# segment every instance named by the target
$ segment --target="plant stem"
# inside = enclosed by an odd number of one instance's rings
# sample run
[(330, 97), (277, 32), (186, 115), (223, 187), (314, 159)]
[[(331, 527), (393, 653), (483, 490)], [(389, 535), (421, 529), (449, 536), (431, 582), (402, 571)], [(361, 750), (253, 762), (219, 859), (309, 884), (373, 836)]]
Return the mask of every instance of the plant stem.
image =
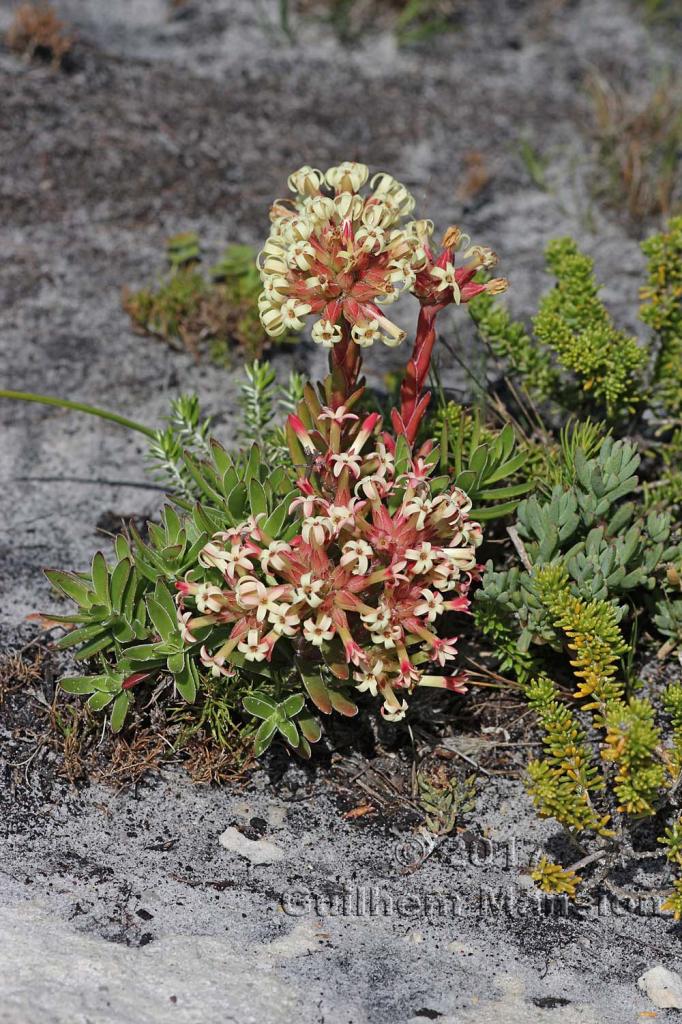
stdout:
[(4, 398), (38, 403), (75, 410), (81, 412), (114, 422), (129, 429), (134, 430), (151, 438), (156, 437), (156, 431), (144, 425), (123, 416), (89, 405), (64, 399), (27, 392), (23, 392), (8, 390), (0, 390), (0, 398)]
[(352, 392), (357, 382), (362, 364), (362, 359), (360, 349), (352, 339), (350, 325), (343, 321), (342, 326), (343, 335), (341, 340), (331, 348), (329, 355), (330, 369), (333, 375), (334, 397), (334, 408), (338, 408)]
[(444, 302), (435, 304), (423, 305), (420, 310), (412, 355), (407, 365), (400, 391), (401, 406), (399, 415), (394, 409), (393, 423), (397, 428), (400, 424), (400, 432), (404, 433), (410, 443), (414, 443), (419, 426), (430, 400), (430, 393), (421, 394), (429, 371), (433, 349), (436, 339), (435, 323), (437, 315), (448, 303)]

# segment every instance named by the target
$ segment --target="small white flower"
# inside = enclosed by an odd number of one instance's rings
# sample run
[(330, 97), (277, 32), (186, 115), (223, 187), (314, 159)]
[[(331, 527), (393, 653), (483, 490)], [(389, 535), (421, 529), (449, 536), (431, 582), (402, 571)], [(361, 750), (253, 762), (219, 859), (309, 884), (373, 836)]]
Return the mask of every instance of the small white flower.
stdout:
[(319, 579), (313, 579), (312, 573), (306, 573), (301, 576), (299, 584), (295, 591), (295, 600), (298, 602), (303, 602), (314, 608), (320, 605), (323, 599), (321, 593), (324, 587), (324, 581)]
[(403, 700), (401, 704), (397, 706), (393, 703), (385, 702), (381, 709), (382, 716), (386, 721), (397, 722), (403, 719), (408, 709), (408, 705), (406, 700)]
[(236, 670), (228, 663), (226, 665), (226, 658), (218, 654), (212, 655), (208, 652), (206, 647), (202, 646), (200, 652), (200, 658), (202, 665), (208, 669), (213, 677), (216, 678), (221, 676), (228, 677), (234, 676)]
[(201, 613), (208, 612), (217, 613), (221, 611), (223, 604), (223, 594), (219, 587), (206, 583), (202, 583), (198, 588), (194, 596), (197, 608)]
[(370, 671), (362, 673), (358, 682), (356, 682), (356, 688), (361, 692), (369, 692), (371, 696), (376, 697), (381, 681), (383, 670), (383, 662), (379, 659), (374, 665)]
[(219, 545), (211, 541), (206, 544), (201, 550), (198, 557), (199, 563), (205, 568), (216, 567), (221, 573), (225, 574), (228, 566), (227, 553), (225, 549)]
[(335, 633), (331, 617), (327, 615), (323, 615), (318, 617), (314, 622), (312, 619), (305, 620), (303, 624), (303, 632), (306, 639), (314, 646), (321, 647), (323, 642), (332, 639)]
[(268, 617), (273, 629), (277, 634), (290, 637), (295, 635), (300, 624), (299, 616), (295, 612), (291, 612), (291, 605), (281, 601), (281, 603), (271, 605), (268, 612)]
[(352, 328), (352, 340), (360, 347), (369, 347), (381, 339), (381, 332), (379, 324), (376, 319), (371, 321), (365, 321), (355, 324)]
[(439, 615), (443, 614), (444, 608), (444, 597), (440, 594), (428, 589), (421, 590), (424, 601), (414, 606), (414, 613), (417, 615), (425, 615), (429, 622), (434, 622)]
[(361, 467), (361, 457), (357, 453), (351, 452), (342, 452), (331, 456), (331, 460), (334, 465), (333, 473), (335, 477), (339, 477), (344, 469), (348, 469), (351, 474), (357, 479), (360, 475)]
[(261, 639), (258, 630), (249, 630), (246, 640), (242, 641), (238, 644), (238, 650), (244, 654), (246, 660), (260, 662), (264, 660), (269, 650), (269, 646), (267, 642)]
[(330, 519), (324, 516), (313, 516), (304, 518), (301, 529), (301, 534), (304, 541), (309, 544), (320, 547), (324, 544), (327, 538), (333, 531), (333, 525)]
[(368, 542), (362, 540), (350, 540), (345, 543), (342, 548), (342, 555), (340, 561), (340, 565), (345, 568), (354, 565), (353, 575), (366, 575), (369, 569), (370, 560), (374, 552)]
[(352, 523), (354, 518), (353, 507), (344, 505), (335, 505), (331, 504), (327, 511), (329, 520), (335, 533), (339, 531), (344, 526)]
[(415, 574), (424, 574), (429, 572), (433, 567), (435, 558), (431, 542), (423, 541), (417, 549), (407, 549), (405, 552), (406, 557), (414, 562), (412, 569)]
[(460, 304), (460, 289), (455, 276), (456, 271), (454, 265), (449, 261), (445, 267), (434, 266), (431, 271), (431, 275), (439, 281), (437, 291), (452, 289), (455, 303)]
[(196, 642), (196, 637), (191, 633), (190, 624), (192, 613), (188, 612), (182, 613), (178, 608), (177, 615), (177, 621), (183, 642), (189, 644)]
[(260, 555), (260, 564), (263, 572), (269, 573), (271, 568), (281, 572), (285, 567), (286, 563), (282, 556), (291, 553), (292, 549), (290, 545), (283, 541), (274, 540), (267, 547), (263, 549)]
[(371, 632), (380, 632), (388, 628), (391, 620), (391, 614), (389, 608), (381, 602), (378, 607), (366, 613), (361, 613), (361, 619)]
[(311, 306), (294, 297), (286, 300), (280, 308), (280, 313), (285, 329), (297, 331), (301, 330), (304, 326), (304, 318), (311, 310)]
[(387, 649), (392, 649), (396, 647), (396, 642), (402, 639), (402, 630), (400, 626), (393, 626), (389, 624), (384, 628), (378, 631), (373, 631), (371, 635), (373, 643), (378, 646), (382, 645)]
[(312, 327), (311, 335), (314, 342), (323, 346), (323, 347), (330, 348), (342, 340), (342, 330), (340, 324), (333, 324), (329, 321), (325, 319), (319, 319)]

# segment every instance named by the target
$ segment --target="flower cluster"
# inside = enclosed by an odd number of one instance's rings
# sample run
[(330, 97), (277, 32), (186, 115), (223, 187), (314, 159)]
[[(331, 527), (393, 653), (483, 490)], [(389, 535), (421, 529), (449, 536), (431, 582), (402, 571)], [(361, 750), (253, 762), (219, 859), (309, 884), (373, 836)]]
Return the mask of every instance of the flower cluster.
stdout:
[(298, 480), (299, 493), (289, 510), (299, 529), (288, 541), (270, 539), (261, 516), (253, 516), (236, 528), (216, 534), (199, 554), (200, 567), (178, 583), (178, 616), (186, 641), (195, 642), (195, 633), (207, 626), (229, 626), (229, 635), (215, 650), (203, 645), (201, 663), (215, 675), (232, 673), (231, 660), (258, 663), (282, 654), (288, 663), (334, 665), (362, 691), (382, 696), (382, 714), (391, 721), (402, 718), (408, 706), (404, 696), (421, 684), (464, 692), (464, 674), (453, 674), (449, 667), (457, 652), (457, 637), (442, 635), (441, 618), (448, 612), (467, 612), (469, 584), (477, 577), (476, 548), (481, 540), (481, 527), (466, 516), (471, 504), (464, 492), (430, 479), (435, 460), (377, 437), (378, 418), (375, 413), (361, 422), (348, 409), (323, 407), (318, 419), (327, 436), (323, 452), (315, 448), (309, 432), (297, 416), (289, 417), (298, 442), (311, 458), (312, 475)]
[(507, 286), (501, 279), (482, 284), (473, 282), (476, 271), (492, 267), (497, 259), (490, 249), (467, 245), (462, 266), (455, 269), (454, 252), (465, 239), (457, 229), (450, 229), (443, 241), (445, 249), (437, 259), (429, 246), (434, 224), (427, 220), (407, 220), (416, 202), (404, 185), (386, 173), (377, 173), (369, 183), (371, 193), (363, 197), (360, 191), (369, 180), (369, 169), (362, 163), (346, 162), (322, 172), (305, 165), (289, 177), (288, 183), (296, 198), (275, 203), (271, 210), (272, 231), (258, 259), (264, 289), (258, 302), (264, 331), (273, 336), (302, 329), (309, 314), (317, 317), (311, 331), (314, 341), (330, 349), (343, 340), (350, 340), (362, 349), (379, 340), (392, 347), (404, 341), (405, 333), (384, 314), (381, 307), (396, 300), (403, 291), (412, 291), (422, 303), (443, 305), (467, 300), (484, 290), (499, 291)]

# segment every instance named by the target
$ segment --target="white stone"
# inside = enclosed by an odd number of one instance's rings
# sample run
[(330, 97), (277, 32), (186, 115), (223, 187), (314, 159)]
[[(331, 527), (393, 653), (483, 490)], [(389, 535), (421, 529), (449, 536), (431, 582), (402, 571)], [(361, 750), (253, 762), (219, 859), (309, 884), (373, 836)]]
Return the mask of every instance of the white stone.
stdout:
[(220, 835), (219, 842), (222, 847), (247, 859), (252, 863), (258, 865), (272, 864), (283, 859), (284, 853), (279, 847), (265, 839), (252, 840), (247, 838), (236, 827), (229, 827)]
[(660, 965), (656, 965), (644, 973), (637, 981), (638, 986), (658, 1008), (667, 1008), (682, 1009), (682, 977), (677, 973), (671, 971)]

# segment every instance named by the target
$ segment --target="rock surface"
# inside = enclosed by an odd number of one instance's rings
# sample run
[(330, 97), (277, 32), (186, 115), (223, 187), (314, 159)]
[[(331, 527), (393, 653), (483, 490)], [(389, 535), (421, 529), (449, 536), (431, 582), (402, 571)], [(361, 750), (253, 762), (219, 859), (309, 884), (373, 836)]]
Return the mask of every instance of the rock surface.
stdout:
[[(228, 241), (259, 243), (267, 230), (267, 207), (295, 166), (359, 158), (404, 180), (441, 229), (453, 221), (500, 252), (514, 312), (527, 315), (546, 286), (541, 249), (551, 237), (570, 232), (595, 256), (606, 299), (624, 327), (636, 331), (635, 300), (644, 262), (627, 226), (595, 205), (588, 186), (594, 162), (583, 76), (593, 66), (623, 82), (653, 82), (675, 60), (675, 37), (649, 31), (633, 5), (611, 0), (465, 5), (459, 31), (435, 39), (428, 50), (400, 49), (386, 32), (345, 49), (322, 22), (296, 22), (293, 42), (277, 30), (277, 0), (205, 0), (174, 5), (158, 0), (53, 0), (80, 36), (72, 73), (59, 74), (0, 50), (0, 246), (0, 386), (69, 396), (157, 424), (178, 392), (196, 389), (228, 442), (238, 426), (235, 377), (133, 333), (119, 303), (121, 286), (142, 284), (162, 271), (164, 238), (180, 230), (198, 229), (212, 259)], [(333, 1024), (515, 1021), (622, 1024), (652, 1007), (634, 981), (656, 957), (674, 966), (679, 956), (679, 928), (647, 907), (624, 908), (607, 900), (569, 913), (537, 902), (525, 871), (535, 850), (558, 841), (551, 824), (537, 822), (517, 782), (488, 780), (481, 795), (478, 819), (496, 845), (467, 848), (456, 838), (440, 845), (413, 871), (417, 837), (389, 820), (346, 820), (332, 771), (320, 763), (309, 768), (268, 760), (243, 791), (195, 788), (178, 768), (120, 794), (96, 784), (76, 792), (29, 761), (17, 766), (0, 730), (2, 837), (0, 851), (0, 1024), (142, 1024), (295, 1021)], [(82, 569), (121, 517), (155, 515), (162, 499), (144, 474), (141, 436), (58, 410), (0, 402), (0, 635), (5, 646), (19, 647), (35, 635), (24, 616), (57, 607), (40, 572), (45, 564)], [(487, 375), (483, 356), (454, 313), (451, 327), (460, 351), (441, 359), (442, 378), (458, 395), (472, 392)], [(471, 152), (480, 152), (492, 177), (474, 196), (461, 190), (462, 168)], [(324, 366), (320, 351), (303, 346), (274, 360), (283, 378), (293, 363), (315, 376)], [(369, 374), (379, 384), (401, 354), (374, 353)], [(522, 157), (522, 142), (542, 158), (541, 188)], [(15, 3), (0, 0), (0, 32), (8, 25)]]
[(657, 965), (646, 972), (638, 979), (638, 986), (649, 998), (656, 1007), (663, 1008), (682, 1009), (682, 977), (677, 973), (669, 970), (661, 965)]

